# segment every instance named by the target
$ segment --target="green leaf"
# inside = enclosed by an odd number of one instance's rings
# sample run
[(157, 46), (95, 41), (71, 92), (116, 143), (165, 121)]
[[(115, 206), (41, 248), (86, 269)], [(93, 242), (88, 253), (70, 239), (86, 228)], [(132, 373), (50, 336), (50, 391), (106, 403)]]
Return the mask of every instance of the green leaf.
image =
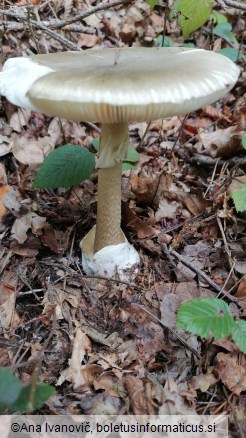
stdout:
[(217, 53), (219, 53), (227, 57), (233, 61), (234, 62), (242, 58), (242, 55), (238, 49), (234, 48), (223, 48), (217, 51)]
[(210, 18), (214, 23), (219, 24), (228, 22), (228, 21), (225, 15), (222, 14), (214, 10), (213, 10), (210, 16)]
[(67, 188), (78, 184), (88, 178), (93, 172), (95, 165), (95, 159), (94, 155), (84, 147), (76, 145), (68, 144), (69, 145), (61, 146), (53, 151), (46, 157), (39, 170), (34, 181), (34, 188), (55, 188), (62, 187)]
[(18, 398), (14, 404), (13, 402), (12, 409), (15, 412), (21, 412), (32, 411), (39, 408), (54, 394), (55, 390), (52, 386), (45, 384), (37, 384), (35, 388), (35, 392), (34, 397), (32, 402), (30, 399), (31, 391), (32, 387), (30, 383), (29, 385), (23, 385), (20, 393)]
[(124, 161), (129, 162), (135, 163), (139, 161), (140, 157), (139, 153), (132, 147), (130, 146), (128, 146), (127, 153), (127, 155)]
[(246, 354), (246, 321), (242, 320), (237, 320), (239, 321), (235, 321), (234, 326), (232, 332), (232, 338), (235, 343), (240, 350), (245, 354)]
[(135, 165), (127, 162), (123, 162), (122, 165), (122, 173), (123, 173), (128, 170), (132, 170), (136, 169), (136, 166), (133, 166)]
[(244, 135), (242, 139), (242, 145), (245, 150), (246, 148), (246, 135)]
[(190, 48), (196, 48), (196, 45), (194, 43), (190, 42), (186, 42), (182, 45), (185, 47)]
[[(171, 47), (173, 46), (173, 42), (172, 41), (169, 37), (165, 36), (164, 41), (164, 47)], [(156, 40), (158, 46), (161, 47), (162, 47), (163, 37), (162, 35), (159, 35)]]
[(178, 0), (175, 5), (176, 10), (180, 13), (179, 19), (179, 23), (182, 29), (182, 32), (185, 37), (201, 27), (209, 18), (212, 10), (213, 4), (213, 0)]
[(177, 325), (178, 328), (183, 328), (190, 332), (203, 338), (207, 338), (210, 334), (216, 339), (227, 337), (231, 332), (233, 327), (234, 321), (228, 305), (223, 300), (210, 297), (206, 297), (208, 298), (194, 299), (186, 302), (182, 304), (178, 312)]
[(244, 212), (246, 209), (246, 184), (241, 184), (239, 190), (233, 190), (231, 194), (231, 198), (233, 199), (235, 207), (238, 213), (239, 212)]
[(160, 0), (147, 0), (147, 2), (150, 6), (151, 10), (153, 10), (156, 5), (159, 1)]
[(99, 149), (99, 145), (100, 139), (99, 138), (95, 138), (94, 140), (93, 138), (92, 145), (97, 152)]
[(232, 28), (231, 24), (227, 22), (228, 23), (222, 23), (217, 25), (213, 30), (213, 34), (214, 34), (222, 38), (229, 43), (232, 43), (238, 46), (238, 43), (235, 37), (232, 32), (231, 33)]
[(0, 405), (1, 409), (4, 409), (5, 407), (10, 406), (15, 402), (19, 395), (21, 390), (21, 384), (20, 380), (16, 377), (14, 375), (8, 368), (2, 368), (1, 366), (0, 371)]

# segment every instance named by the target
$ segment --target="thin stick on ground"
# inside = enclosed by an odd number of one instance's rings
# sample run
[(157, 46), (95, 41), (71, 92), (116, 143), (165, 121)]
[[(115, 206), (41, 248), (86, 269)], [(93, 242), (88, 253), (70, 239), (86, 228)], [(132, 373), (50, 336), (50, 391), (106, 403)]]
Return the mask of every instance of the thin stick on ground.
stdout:
[(217, 221), (221, 234), (222, 238), (224, 243), (225, 251), (227, 255), (231, 270), (232, 271), (233, 279), (236, 283), (237, 279), (233, 270), (235, 265), (235, 264), (232, 259), (231, 254), (224, 231), (224, 229), (222, 225), (220, 217), (217, 214)]
[(169, 249), (171, 255), (172, 255), (182, 263), (188, 267), (192, 270), (198, 275), (205, 280), (207, 284), (211, 286), (217, 293), (221, 294), (225, 297), (226, 297), (232, 302), (234, 302), (241, 308), (237, 298), (233, 296), (226, 291), (222, 291), (222, 288), (217, 285), (211, 278), (200, 269), (189, 262), (182, 256), (172, 249)]
[(109, 8), (121, 5), (121, 4), (132, 3), (132, 1), (130, 0), (114, 0), (110, 2), (105, 4), (100, 4), (91, 8), (86, 11), (83, 11), (75, 16), (76, 17), (70, 17), (72, 18), (68, 19), (63, 23), (69, 24), (76, 23), (74, 22), (80, 21), (88, 17), (93, 14), (103, 10), (109, 9)]
[(239, 10), (243, 10), (246, 11), (246, 4), (243, 3), (239, 1), (233, 0), (216, 0), (219, 5), (224, 9), (228, 8), (226, 7), (231, 7)]
[(22, 11), (15, 12), (7, 10), (4, 10), (0, 9), (0, 16), (2, 15), (11, 17), (24, 22), (25, 23), (29, 23), (29, 26), (38, 30), (41, 30), (59, 42), (67, 48), (74, 51), (80, 51), (81, 49), (75, 44), (63, 36), (62, 36), (53, 30), (49, 28), (40, 22), (36, 21), (32, 19), (28, 19), (28, 16)]
[(139, 304), (136, 303), (136, 305), (149, 315), (152, 318), (157, 322), (164, 328), (169, 330), (183, 345), (193, 353), (196, 357), (200, 359), (200, 356), (195, 349), (192, 348), (176, 331), (169, 326), (164, 324), (163, 322), (154, 315), (151, 313), (149, 311)]

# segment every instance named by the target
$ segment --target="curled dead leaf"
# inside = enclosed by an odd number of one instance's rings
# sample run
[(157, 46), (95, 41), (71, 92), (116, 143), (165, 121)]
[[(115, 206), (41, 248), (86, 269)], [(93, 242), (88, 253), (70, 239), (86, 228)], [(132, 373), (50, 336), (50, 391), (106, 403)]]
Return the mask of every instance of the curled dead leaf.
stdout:
[(84, 380), (88, 387), (92, 387), (96, 381), (103, 374), (104, 370), (102, 366), (95, 364), (88, 364), (82, 367), (82, 372), (84, 379)]
[(4, 204), (4, 199), (5, 197), (11, 190), (10, 186), (6, 185), (0, 187), (0, 221), (2, 220), (3, 216), (7, 213), (7, 209)]
[(136, 234), (138, 238), (143, 239), (154, 235), (155, 233), (155, 229), (142, 220), (134, 213), (126, 202), (122, 202), (122, 215), (123, 221), (126, 227), (127, 227)]
[(179, 388), (177, 384), (172, 380), (174, 379), (168, 378), (165, 384), (164, 389), (164, 398), (163, 403), (159, 410), (159, 415), (197, 415), (196, 411), (188, 405), (185, 401), (183, 397), (181, 397)]
[(134, 415), (154, 415), (155, 411), (153, 407), (147, 397), (144, 386), (143, 381), (137, 377), (133, 376), (128, 376), (122, 379), (123, 385), (126, 390), (129, 397), (130, 401), (131, 408)]
[(0, 324), (2, 328), (7, 329), (11, 327), (14, 328), (17, 326), (20, 320), (15, 310), (16, 297), (17, 281), (17, 277), (15, 273), (10, 269), (4, 271), (4, 275), (2, 276), (2, 280), (0, 284), (0, 320), (1, 324)]
[(215, 375), (219, 377), (223, 383), (229, 390), (235, 394), (239, 395), (241, 392), (246, 391), (246, 372), (245, 368), (237, 363), (238, 355), (234, 356), (220, 352), (216, 357), (216, 364), (214, 369)]
[(75, 332), (73, 343), (72, 355), (68, 362), (69, 363), (69, 367), (62, 371), (57, 383), (57, 385), (61, 385), (65, 380), (67, 380), (73, 383), (74, 389), (83, 388), (87, 383), (84, 375), (83, 368), (81, 364), (88, 351), (91, 351), (91, 344), (90, 340), (86, 334), (82, 331), (80, 327), (78, 327)]
[(35, 235), (40, 235), (42, 230), (45, 225), (46, 221), (46, 218), (38, 215), (35, 213), (31, 212), (18, 219), (16, 219), (12, 228), (11, 231), (13, 238), (15, 239), (21, 244), (25, 242), (27, 238), (27, 233), (30, 228)]
[(205, 153), (210, 156), (214, 158), (218, 157), (227, 158), (237, 154), (238, 151), (242, 150), (242, 138), (244, 134), (244, 131), (239, 131), (237, 126), (231, 126), (225, 129), (220, 129), (210, 133), (201, 133), (199, 136), (203, 146), (205, 149)]

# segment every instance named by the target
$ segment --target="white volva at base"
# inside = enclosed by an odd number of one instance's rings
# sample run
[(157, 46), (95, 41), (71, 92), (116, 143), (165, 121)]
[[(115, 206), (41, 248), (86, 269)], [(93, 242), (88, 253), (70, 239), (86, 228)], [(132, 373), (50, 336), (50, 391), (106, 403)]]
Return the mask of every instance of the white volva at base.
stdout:
[(94, 255), (95, 225), (84, 238), (81, 242), (80, 245), (82, 252), (82, 265), (84, 270), (87, 275), (115, 279), (122, 281), (129, 282), (133, 281), (138, 273), (139, 270), (140, 258), (138, 253), (125, 237), (125, 242), (117, 245), (110, 245), (100, 250)]

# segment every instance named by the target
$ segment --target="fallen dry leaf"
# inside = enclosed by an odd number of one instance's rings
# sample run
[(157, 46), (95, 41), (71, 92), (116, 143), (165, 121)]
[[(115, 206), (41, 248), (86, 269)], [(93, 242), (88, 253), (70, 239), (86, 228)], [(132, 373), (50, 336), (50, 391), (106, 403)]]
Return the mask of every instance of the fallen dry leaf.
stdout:
[(155, 229), (142, 220), (134, 213), (126, 202), (122, 202), (122, 218), (125, 225), (128, 228), (137, 235), (138, 238), (143, 239), (154, 235), (156, 231), (155, 230)]
[(6, 186), (8, 181), (7, 182), (7, 177), (5, 167), (1, 162), (0, 165), (0, 187), (5, 186)]
[(62, 371), (59, 378), (57, 382), (57, 386), (61, 385), (65, 380), (71, 381), (75, 390), (84, 386), (86, 382), (84, 378), (84, 375), (82, 371), (82, 364), (81, 366), (82, 361), (89, 351), (90, 353), (92, 349), (91, 342), (87, 335), (78, 327), (75, 332), (73, 342), (73, 346), (71, 359), (68, 360), (69, 367)]
[(94, 379), (93, 386), (96, 391), (101, 390), (107, 390), (108, 394), (112, 396), (119, 397), (119, 393), (115, 390), (117, 386), (118, 379), (114, 372), (110, 371), (105, 371), (96, 379)]
[(213, 367), (210, 367), (205, 374), (200, 374), (196, 376), (194, 376), (191, 380), (191, 385), (194, 386), (195, 389), (199, 389), (202, 392), (207, 392), (210, 387), (215, 385), (218, 380), (214, 375), (213, 372)]
[[(153, 182), (152, 178), (147, 176), (137, 175), (136, 174), (132, 172), (130, 176), (130, 182), (131, 188), (137, 199), (141, 202), (143, 202), (148, 205), (151, 204), (154, 198), (156, 191), (156, 184), (154, 188), (153, 186)], [(158, 187), (158, 183), (157, 181), (157, 185)]]
[[(231, 121), (229, 117), (225, 115), (222, 111), (218, 110), (215, 106), (211, 105), (208, 105), (202, 109), (202, 114), (206, 115), (204, 116), (209, 116), (212, 120), (216, 120), (220, 119), (223, 120), (223, 119), (231, 123)], [(213, 51), (214, 50), (219, 50), (214, 47)]]
[(49, 285), (45, 295), (42, 303), (44, 307), (43, 314), (49, 313), (51, 308), (55, 308), (56, 319), (59, 320), (65, 319), (70, 316), (66, 313), (67, 302), (69, 305), (70, 311), (78, 309), (80, 297), (80, 293), (78, 289), (67, 286), (65, 290), (58, 284), (52, 284), (54, 285)]
[(134, 376), (127, 376), (122, 379), (123, 385), (128, 395), (130, 400), (130, 404), (132, 411), (134, 415), (155, 415), (155, 410), (150, 401), (148, 400), (144, 385), (142, 380)]
[(14, 131), (19, 133), (23, 132), (23, 127), (27, 126), (29, 121), (30, 121), (31, 115), (32, 114), (31, 110), (20, 108), (18, 108), (17, 111), (14, 112), (10, 118), (9, 124), (13, 129)]
[(129, 43), (135, 40), (137, 34), (135, 26), (127, 23), (125, 23), (122, 27), (119, 34), (121, 38), (124, 43)]
[(18, 279), (14, 272), (10, 269), (4, 271), (4, 275), (2, 276), (2, 280), (0, 284), (0, 320), (2, 328), (7, 329), (11, 327), (14, 328), (17, 326), (20, 320), (15, 310), (16, 297), (17, 283)]
[(184, 398), (180, 396), (180, 391), (177, 385), (172, 378), (168, 378), (165, 384), (164, 389), (164, 398), (163, 403), (159, 410), (158, 414), (161, 415), (197, 415), (196, 411), (192, 408), (185, 402)]
[(7, 155), (11, 150), (10, 138), (4, 135), (1, 135), (0, 133), (0, 157), (3, 156)]
[(179, 308), (182, 303), (181, 299), (178, 295), (170, 293), (166, 295), (165, 295), (163, 299), (160, 304), (161, 318), (162, 323), (165, 325), (173, 328), (176, 327), (177, 313)]
[(183, 204), (194, 216), (197, 216), (204, 212), (207, 206), (207, 202), (203, 195), (203, 193), (198, 189), (192, 189), (188, 191), (184, 191), (176, 190), (175, 191), (169, 190), (165, 194), (165, 195), (169, 201), (170, 200), (178, 202), (179, 204)]
[(238, 131), (238, 126), (231, 126), (225, 129), (220, 129), (210, 133), (200, 133), (199, 137), (202, 144), (205, 149), (205, 153), (210, 156), (214, 158), (218, 157), (227, 158), (237, 154), (238, 151), (242, 150), (242, 138), (245, 132), (241, 131)]
[(243, 312), (241, 316), (246, 316), (246, 276), (244, 276), (241, 280), (238, 287), (237, 291), (235, 295), (239, 300), (243, 308)]
[(87, 386), (90, 387), (94, 386), (95, 381), (103, 374), (104, 370), (102, 366), (95, 364), (87, 364), (82, 367), (82, 372), (84, 380)]
[(55, 142), (48, 136), (43, 137), (38, 139), (39, 140), (27, 138), (26, 136), (16, 136), (11, 143), (12, 148), (12, 152), (14, 156), (20, 163), (29, 165), (34, 164), (41, 164), (47, 154), (53, 150), (55, 146)]
[(22, 244), (26, 241), (27, 237), (27, 233), (30, 228), (35, 235), (40, 235), (42, 230), (46, 223), (46, 218), (38, 215), (35, 213), (31, 212), (18, 219), (16, 219), (12, 228), (11, 231), (13, 238), (17, 240), (18, 243)]
[(99, 39), (97, 35), (93, 34), (80, 33), (79, 36), (79, 38), (77, 42), (77, 46), (80, 48), (82, 47), (86, 47), (90, 48), (95, 46), (98, 42)]
[(226, 354), (221, 352), (216, 355), (216, 364), (214, 369), (215, 375), (219, 377), (223, 383), (229, 390), (235, 394), (239, 395), (241, 392), (246, 391), (246, 369), (242, 366), (237, 363), (237, 355), (234, 357), (229, 354)]
[(224, 339), (214, 340), (212, 344), (222, 348), (227, 351), (233, 353), (237, 353), (239, 350), (235, 344), (231, 339), (225, 338)]
[(10, 186), (6, 185), (0, 187), (0, 221), (1, 221), (3, 217), (7, 212), (8, 211), (4, 204), (4, 199), (5, 197), (11, 190)]
[(160, 200), (159, 207), (155, 215), (156, 220), (159, 221), (164, 218), (175, 219), (178, 213), (178, 210), (181, 206), (178, 202), (174, 201), (168, 201), (170, 200), (164, 198)]

